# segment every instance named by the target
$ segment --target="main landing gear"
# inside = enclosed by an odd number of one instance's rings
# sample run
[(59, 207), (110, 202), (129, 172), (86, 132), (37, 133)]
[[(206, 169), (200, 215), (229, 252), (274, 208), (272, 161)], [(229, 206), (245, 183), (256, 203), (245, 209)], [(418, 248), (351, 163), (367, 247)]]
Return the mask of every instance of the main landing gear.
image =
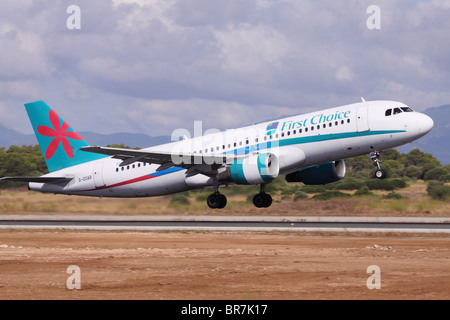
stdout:
[(208, 206), (213, 209), (220, 209), (225, 207), (227, 203), (227, 199), (225, 195), (222, 194), (217, 191), (217, 192), (214, 193), (208, 196), (207, 201)]
[(227, 203), (227, 199), (225, 195), (221, 194), (218, 189), (219, 189), (219, 185), (217, 177), (213, 177), (213, 185), (214, 193), (208, 196), (207, 201), (207, 205), (212, 209), (221, 209), (225, 207)]
[(380, 164), (382, 161), (380, 158), (380, 151), (376, 150), (376, 151), (370, 153), (370, 156), (374, 164), (377, 168), (376, 172), (375, 173), (375, 177), (378, 179), (383, 179), (387, 177), (387, 175), (386, 171), (381, 169)]
[(258, 208), (265, 208), (269, 207), (272, 203), (272, 198), (270, 195), (270, 194), (265, 193), (264, 188), (265, 188), (265, 184), (261, 184), (261, 186), (260, 193), (256, 194), (253, 198), (253, 204)]
[[(227, 203), (227, 199), (225, 195), (221, 194), (218, 190), (218, 184), (214, 182), (214, 193), (210, 194), (207, 199), (207, 204), (209, 208), (214, 209), (221, 209), (225, 207)], [(265, 208), (269, 207), (272, 203), (272, 197), (264, 191), (265, 184), (261, 184), (260, 193), (256, 194), (253, 198), (253, 204), (258, 208)]]

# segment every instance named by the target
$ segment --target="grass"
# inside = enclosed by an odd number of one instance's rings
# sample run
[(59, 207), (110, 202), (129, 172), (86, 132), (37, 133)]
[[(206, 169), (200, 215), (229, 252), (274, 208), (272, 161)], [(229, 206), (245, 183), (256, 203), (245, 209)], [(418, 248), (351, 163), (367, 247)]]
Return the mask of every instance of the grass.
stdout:
[(301, 193), (301, 197), (295, 198), (295, 193), (287, 192), (284, 185), (275, 185), (270, 192), (273, 198), (273, 205), (269, 208), (255, 208), (251, 201), (254, 194), (258, 192), (258, 188), (241, 186), (237, 188), (222, 188), (221, 192), (228, 196), (228, 204), (223, 210), (210, 210), (206, 204), (206, 198), (211, 192), (210, 188), (202, 190), (191, 191), (186, 194), (148, 198), (123, 199), (117, 198), (99, 198), (45, 194), (29, 191), (25, 189), (3, 190), (0, 194), (0, 214), (94, 214), (117, 215), (262, 215), (331, 215), (378, 216), (391, 215), (414, 216), (431, 216), (450, 217), (450, 202), (431, 199), (426, 193), (426, 184), (421, 181), (411, 183), (408, 187), (396, 190), (395, 193), (405, 198), (395, 197), (391, 199), (385, 197), (392, 191), (373, 190), (367, 195), (354, 195), (357, 190), (344, 190), (340, 193), (327, 193), (328, 196), (337, 195), (341, 198), (331, 197), (327, 200), (316, 200), (312, 198), (318, 193)]

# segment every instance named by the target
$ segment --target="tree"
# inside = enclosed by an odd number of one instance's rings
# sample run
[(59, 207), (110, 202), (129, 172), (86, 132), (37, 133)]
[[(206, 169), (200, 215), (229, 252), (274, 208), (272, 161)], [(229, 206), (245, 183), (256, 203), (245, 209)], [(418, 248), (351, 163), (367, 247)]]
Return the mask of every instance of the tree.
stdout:
[(437, 181), (430, 181), (428, 184), (427, 188), (427, 192), (431, 198), (432, 197), (434, 199), (446, 201), (450, 200), (450, 186), (446, 186), (443, 182)]
[(422, 174), (422, 170), (420, 167), (413, 165), (411, 165), (404, 169), (403, 174), (405, 176), (412, 179), (419, 179)]
[(423, 179), (426, 172), (436, 167), (440, 167), (441, 165), (440, 161), (431, 155), (432, 154), (425, 153), (416, 148), (405, 155), (403, 159), (405, 167), (414, 166), (421, 168), (422, 172), (418, 178)]
[(445, 181), (447, 177), (448, 173), (448, 171), (443, 167), (436, 167), (432, 169), (427, 171), (424, 176), (424, 180), (436, 180)]
[[(0, 176), (39, 176), (49, 172), (48, 170), (40, 149), (38, 145), (34, 146), (16, 146), (12, 145), (7, 151), (5, 148), (0, 148)], [(3, 182), (0, 186), (2, 188), (16, 187), (25, 185), (25, 183)]]

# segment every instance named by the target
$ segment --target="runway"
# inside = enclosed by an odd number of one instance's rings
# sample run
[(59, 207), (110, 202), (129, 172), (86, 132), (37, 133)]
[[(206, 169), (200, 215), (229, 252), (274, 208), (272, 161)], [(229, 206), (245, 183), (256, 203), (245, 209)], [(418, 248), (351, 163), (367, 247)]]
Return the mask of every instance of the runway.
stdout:
[(243, 231), (316, 231), (339, 232), (392, 232), (427, 233), (450, 233), (450, 219), (446, 218), (383, 217), (297, 217), (293, 216), (281, 217), (255, 216), (139, 216), (78, 216), (74, 215), (64, 216), (9, 216), (0, 216), (0, 229), (6, 229), (10, 228), (17, 229), (43, 229), (98, 230), (134, 230), (138, 231), (165, 230)]

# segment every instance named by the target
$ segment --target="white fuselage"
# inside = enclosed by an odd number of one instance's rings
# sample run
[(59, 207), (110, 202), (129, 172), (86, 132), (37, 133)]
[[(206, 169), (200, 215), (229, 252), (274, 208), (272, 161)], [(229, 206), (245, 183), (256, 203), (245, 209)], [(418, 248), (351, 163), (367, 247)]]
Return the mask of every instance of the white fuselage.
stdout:
[[(148, 148), (143, 150), (163, 152), (183, 152), (197, 155), (248, 154), (263, 152), (270, 152), (278, 156), (280, 174), (286, 174), (313, 165), (370, 153), (375, 150), (383, 150), (403, 145), (421, 137), (431, 130), (433, 122), (428, 116), (411, 110), (404, 104), (393, 101), (370, 101), (337, 107), (301, 115), (276, 120), (245, 127), (192, 138)], [(186, 169), (176, 166), (157, 171), (160, 165), (136, 162), (126, 166), (120, 166), (121, 160), (106, 157), (101, 159), (74, 166), (53, 172), (44, 176), (60, 176), (74, 177), (69, 183), (63, 185), (39, 183), (29, 183), (29, 189), (45, 192), (91, 196), (118, 197), (139, 197), (163, 195), (211, 185), (211, 180), (186, 181)], [(401, 111), (394, 114), (396, 108)], [(392, 109), (389, 116), (386, 111)]]

